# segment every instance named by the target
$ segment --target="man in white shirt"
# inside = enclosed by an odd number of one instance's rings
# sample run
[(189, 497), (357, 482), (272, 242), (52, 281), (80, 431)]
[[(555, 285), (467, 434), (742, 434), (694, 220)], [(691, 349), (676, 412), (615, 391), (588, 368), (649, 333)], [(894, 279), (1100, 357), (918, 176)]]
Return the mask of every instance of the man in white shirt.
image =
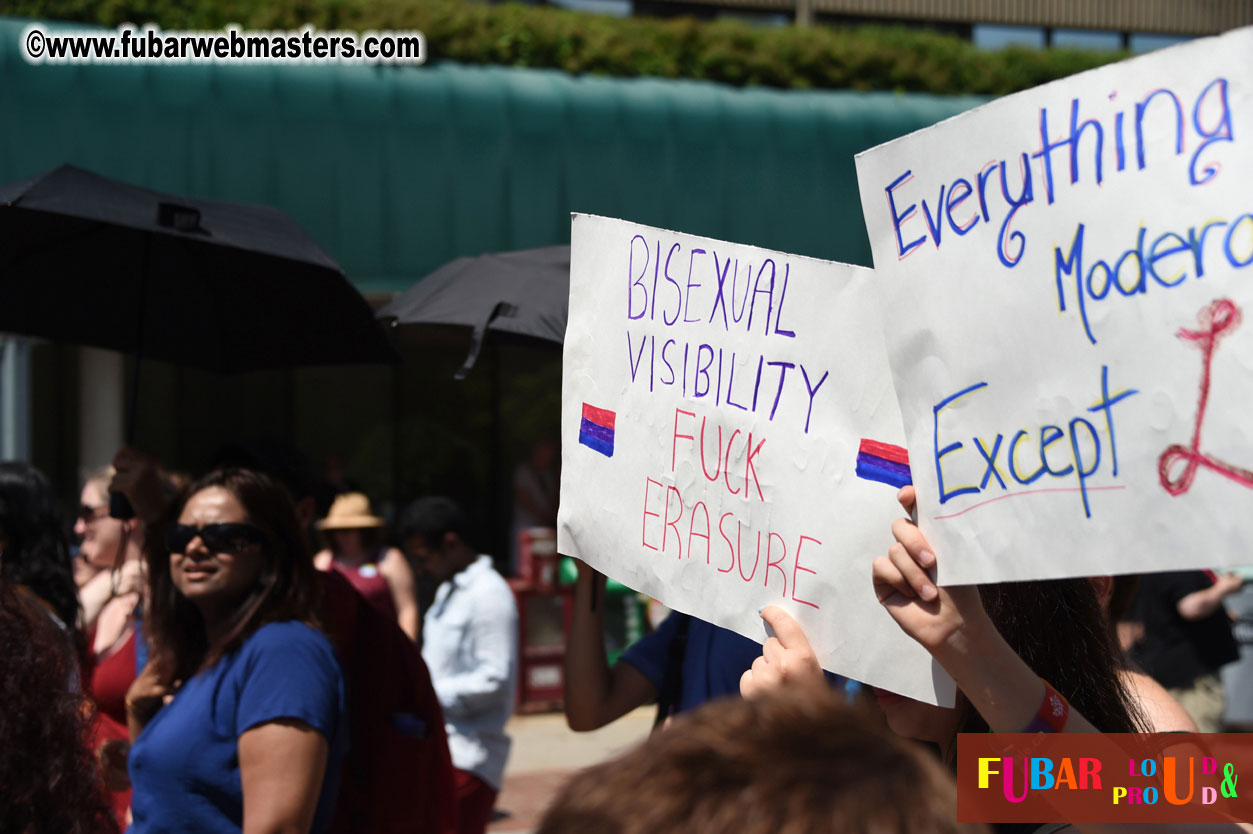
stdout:
[(424, 618), (422, 653), (444, 714), (450, 751), (457, 774), (457, 797), (460, 814), (459, 834), (483, 834), (500, 788), (511, 741), (503, 730), (514, 709), (518, 661), (518, 615), (512, 591), (493, 567), (491, 557), (479, 554), (469, 545), (469, 518), (453, 500), (440, 497), (419, 499), (403, 511), (398, 526), (401, 539), (415, 572), (441, 584)]

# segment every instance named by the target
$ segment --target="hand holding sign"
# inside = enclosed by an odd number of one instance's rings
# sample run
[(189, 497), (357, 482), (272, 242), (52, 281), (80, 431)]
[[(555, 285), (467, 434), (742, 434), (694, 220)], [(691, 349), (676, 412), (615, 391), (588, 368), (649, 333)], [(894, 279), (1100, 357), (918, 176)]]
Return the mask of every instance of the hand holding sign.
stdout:
[(761, 611), (762, 618), (774, 633), (763, 645), (763, 653), (743, 675), (740, 682), (741, 694), (748, 699), (783, 689), (820, 687), (825, 685), (825, 677), (815, 654), (802, 628), (787, 612), (775, 605), (767, 605)]
[[(969, 641), (969, 630), (995, 631), (980, 599), (977, 586), (953, 586), (937, 589), (928, 572), (935, 568), (937, 561), (927, 541), (914, 523), (907, 519), (898, 519), (893, 525), (893, 533), (896, 539), (887, 556), (877, 558), (873, 565), (873, 582), (876, 596), (902, 629), (930, 652), (947, 670), (956, 652), (963, 652)], [(905, 510), (912, 513), (915, 505), (915, 489), (910, 485), (901, 490), (898, 497)]]
[[(558, 550), (681, 612), (761, 642), (768, 636), (755, 612), (774, 604), (804, 629), (813, 665), (925, 701), (948, 702), (954, 695), (952, 684), (923, 649), (894, 626), (864, 579), (873, 555), (887, 549), (894, 510), (891, 485), (908, 483), (910, 473), (869, 270), (603, 218), (576, 214), (572, 220), (570, 301), (563, 362), (563, 455)], [(767, 660), (778, 652), (778, 640), (769, 644)]]
[[(1253, 512), (1253, 433), (1246, 418), (1253, 381), (1253, 329), (1239, 324), (1253, 300), (1253, 207), (1247, 193), (1253, 169), (1253, 26), (1147, 54), (1015, 94), (858, 155), (856, 162), (888, 352), (902, 413), (923, 534), (946, 555), (936, 574), (941, 585), (1232, 566), (1248, 559), (1232, 542), (1248, 540)], [(1044, 545), (1048, 558), (1024, 557), (1023, 540)]]

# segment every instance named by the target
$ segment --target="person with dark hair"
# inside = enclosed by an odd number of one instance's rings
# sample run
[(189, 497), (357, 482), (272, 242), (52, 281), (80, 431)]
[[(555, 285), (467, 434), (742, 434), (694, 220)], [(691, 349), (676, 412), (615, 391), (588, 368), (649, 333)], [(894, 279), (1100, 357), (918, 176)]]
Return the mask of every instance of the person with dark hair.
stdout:
[(1106, 576), (1090, 578), (1106, 617), (1109, 638), (1118, 655), (1120, 675), (1124, 684), (1131, 693), (1144, 717), (1147, 728), (1154, 732), (1198, 732), (1198, 726), (1178, 701), (1160, 684), (1145, 672), (1127, 655), (1122, 642), (1121, 631), (1127, 623), (1124, 619), (1130, 608), (1139, 586), (1139, 578), (1135, 575)]
[[(1146, 723), (1119, 673), (1119, 661), (1094, 587), (1089, 578), (935, 587), (929, 573), (937, 565), (937, 556), (914, 522), (902, 517), (892, 525), (896, 541), (887, 555), (874, 560), (872, 573), (875, 595), (900, 627), (927, 650), (954, 679), (958, 689), (957, 708), (942, 708), (884, 691), (876, 692), (890, 728), (900, 735), (937, 744), (943, 759), (955, 768), (958, 733), (1110, 732), (1122, 733), (1147, 731)], [(744, 696), (754, 698), (786, 686), (811, 686), (822, 677), (817, 660), (799, 624), (778, 606), (765, 606), (761, 614), (775, 632), (741, 682)], [(897, 496), (908, 513), (914, 508), (915, 489), (907, 485)], [(1103, 825), (1069, 826), (1087, 832), (1116, 830)], [(1068, 826), (1046, 822), (1035, 831), (1060, 831)], [(1235, 826), (1216, 825), (1207, 830), (1218, 832), (1246, 830)], [(1191, 830), (1161, 823), (1154, 831)]]
[(52, 487), (42, 473), (28, 464), (16, 461), (0, 462), (0, 576), (28, 589), (39, 598), (67, 635), (75, 634), (79, 623), (80, 611), (71, 558), (60, 511)]
[(490, 556), (478, 554), (471, 545), (469, 517), (451, 498), (427, 497), (410, 504), (399, 517), (398, 533), (416, 573), (440, 583), (423, 623), (423, 653), (445, 719), (453, 765), (456, 771), (461, 834), (480, 834), (486, 829), (501, 783), (511, 741), (503, 729), (513, 711), (518, 667), (518, 615), (512, 591), (494, 568)]
[[(323, 628), (338, 653), (347, 686), (350, 747), (342, 765), (340, 785), (329, 834), (418, 831), (455, 834), (454, 769), (448, 751), (443, 717), (418, 647), (400, 629), (395, 620), (381, 616), (339, 572), (317, 572)], [(294, 502), (298, 529), (304, 534), (313, 520), (315, 507), (307, 464), (301, 454), (287, 443), (263, 442), (220, 450), (215, 460), (232, 460), (263, 472), (284, 486)], [(156, 461), (136, 449), (122, 449), (114, 461), (117, 473), (112, 486), (127, 495), (139, 515), (154, 526), (166, 512), (167, 497), (162, 495)]]
[(419, 632), (418, 611), (412, 570), (401, 552), (384, 541), (384, 519), (373, 514), (368, 497), (361, 492), (347, 492), (335, 498), (326, 516), (315, 525), (325, 539), (325, 548), (315, 555), (315, 565), (322, 571), (336, 570), (351, 582), (354, 588), (383, 614), (396, 622), (411, 640), (416, 640)]
[(4, 661), (0, 668), (0, 750), (6, 751), (0, 757), (0, 829), (25, 834), (107, 834), (118, 830), (105, 797), (98, 763), (87, 742), (93, 716), (80, 691), (66, 685), (77, 662), (73, 655), (63, 650), (64, 634), (47, 615), (45, 604), (26, 589), (5, 578), (0, 578), (0, 645), (4, 646)]
[(344, 679), (333, 647), (317, 626), (318, 577), (288, 492), (265, 475), (240, 468), (214, 471), (190, 486), (172, 507), (161, 537), (150, 535), (145, 554), (149, 581), (149, 662), (128, 692), (126, 702), (134, 742), (128, 759), (135, 833), (172, 830), (223, 831), (260, 830), (325, 831), (331, 818), (347, 736)]
[[(77, 699), (82, 700), (84, 683), (90, 683), (88, 647), (81, 628), (81, 613), (65, 529), (56, 499), (46, 478), (36, 469), (24, 462), (0, 462), (0, 578), (14, 583), (37, 602), (53, 628), (54, 639), (47, 643), (47, 662), (63, 670), (62, 686)], [(91, 708), (85, 740), (93, 750), (125, 736), (125, 727), (104, 712)], [(110, 785), (114, 810), (119, 820), (124, 819), (128, 798), (124, 786)]]
[[(1118, 672), (1118, 656), (1108, 636), (1108, 627), (1092, 583), (1085, 578), (935, 588), (927, 574), (937, 559), (915, 525), (907, 519), (899, 519), (892, 528), (897, 540), (886, 557), (875, 559), (873, 571), (874, 592), (901, 628), (929, 651), (957, 682), (959, 693), (956, 709), (936, 707), (885, 691), (875, 691), (891, 728), (900, 734), (936, 743), (945, 759), (954, 762), (958, 732), (1019, 732), (1030, 723), (1047, 693), (1058, 692), (1072, 708), (1064, 728), (1073, 731), (1134, 732), (1143, 728), (1141, 717)], [(798, 624), (777, 606), (766, 606), (761, 615), (776, 631), (742, 681), (744, 695), (754, 695), (789, 679), (815, 679), (818, 664)], [(908, 512), (914, 503), (913, 487), (904, 487), (899, 498)]]
[(536, 834), (781, 834), (947, 834), (984, 832), (983, 826), (958, 826), (956, 819), (956, 787), (953, 777), (923, 749), (891, 734), (846, 705), (833, 692), (780, 692), (756, 700), (722, 699), (676, 717), (670, 727), (620, 757), (581, 771), (565, 784), (542, 818)]

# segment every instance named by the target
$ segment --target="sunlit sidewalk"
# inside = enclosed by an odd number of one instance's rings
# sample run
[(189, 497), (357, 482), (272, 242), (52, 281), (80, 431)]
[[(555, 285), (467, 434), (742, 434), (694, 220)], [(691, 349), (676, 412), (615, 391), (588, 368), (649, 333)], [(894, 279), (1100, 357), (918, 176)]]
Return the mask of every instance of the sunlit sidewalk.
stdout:
[(523, 834), (535, 828), (547, 804), (572, 772), (612, 757), (646, 737), (652, 725), (655, 709), (649, 707), (636, 710), (611, 725), (591, 733), (575, 733), (569, 730), (561, 714), (515, 716), (507, 727), (513, 742), (502, 791), (496, 805), (496, 814), (488, 830), (500, 834)]

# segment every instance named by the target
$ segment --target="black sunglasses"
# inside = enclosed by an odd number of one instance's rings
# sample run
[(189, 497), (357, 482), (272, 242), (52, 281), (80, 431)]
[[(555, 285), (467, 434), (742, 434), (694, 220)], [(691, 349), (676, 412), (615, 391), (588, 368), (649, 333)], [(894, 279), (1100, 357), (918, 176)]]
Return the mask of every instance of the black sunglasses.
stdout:
[(108, 504), (93, 506), (82, 504), (79, 509), (77, 517), (87, 523), (107, 517), (109, 513), (109, 508)]
[(187, 547), (194, 538), (199, 537), (209, 551), (221, 553), (237, 553), (252, 545), (259, 545), (265, 543), (265, 537), (262, 531), (253, 525), (241, 523), (212, 523), (199, 527), (181, 524), (172, 525), (166, 532), (166, 547), (170, 553), (185, 553)]

